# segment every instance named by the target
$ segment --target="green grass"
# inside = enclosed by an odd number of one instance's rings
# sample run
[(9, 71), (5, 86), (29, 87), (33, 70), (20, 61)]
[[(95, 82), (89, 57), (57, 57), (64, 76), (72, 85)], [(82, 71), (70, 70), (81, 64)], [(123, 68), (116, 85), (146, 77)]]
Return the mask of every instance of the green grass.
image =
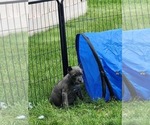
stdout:
[(7, 36), (1, 37), (0, 38), (0, 63), (1, 61), (0, 68), (1, 75), (0, 78), (0, 97), (1, 101), (4, 101), (8, 103), (8, 104), (12, 104), (15, 102), (21, 101), (23, 99), (27, 100), (28, 84), (28, 61), (28, 36), (27, 32), (23, 32), (21, 33), (11, 34)]
[(28, 110), (27, 106), (28, 102), (28, 70), (28, 58), (28, 36), (27, 32), (23, 32), (21, 33), (14, 33), (7, 36), (1, 37), (0, 38), (0, 86), (0, 103), (3, 102), (7, 103), (7, 109), (1, 109), (0, 107), (0, 124), (3, 125), (9, 125), (13, 124), (20, 125), (20, 124), (27, 125), (28, 121), (27, 119), (22, 121), (14, 119), (18, 116), (23, 114), (27, 116), (28, 116)]
[(123, 30), (138, 29), (146, 28), (150, 27), (150, 19), (149, 14), (150, 12), (148, 3), (150, 3), (150, 0), (135, 0), (137, 1), (133, 0), (123, 0), (122, 3), (122, 26)]
[(149, 121), (150, 115), (150, 101), (135, 101), (137, 100), (130, 102), (126, 103), (122, 103), (122, 124), (125, 125), (149, 125), (150, 123), (150, 119)]
[[(18, 101), (20, 102), (16, 102), (12, 105), (7, 104), (9, 105), (7, 105), (7, 109), (4, 109), (0, 110), (0, 124), (3, 125), (28, 125), (28, 119), (29, 115), (28, 110), (27, 104), (28, 106), (28, 101)], [(21, 115), (25, 115), (26, 117), (26, 119), (22, 120), (21, 120), (15, 118)]]
[[(74, 106), (67, 109), (60, 109), (53, 106), (47, 101), (43, 101), (42, 103), (38, 103), (36, 107), (30, 111), (30, 115), (29, 124), (49, 125), (121, 125), (121, 110), (117, 107), (121, 107), (121, 102), (116, 101), (112, 101), (108, 103), (106, 103), (102, 100), (98, 100), (100, 101), (88, 103), (84, 102), (80, 102), (78, 103)], [(40, 120), (39, 121), (38, 116), (43, 115), (45, 116), (45, 119)]]

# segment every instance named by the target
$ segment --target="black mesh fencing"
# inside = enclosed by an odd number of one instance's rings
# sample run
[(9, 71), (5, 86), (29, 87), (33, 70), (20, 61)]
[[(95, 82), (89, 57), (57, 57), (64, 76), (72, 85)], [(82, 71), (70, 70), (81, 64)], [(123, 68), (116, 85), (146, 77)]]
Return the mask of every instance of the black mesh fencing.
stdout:
[(28, 43), (27, 22), (27, 10), (28, 10), (27, 6), (28, 2), (9, 2), (5, 1), (7, 2), (0, 2), (0, 101), (11, 104), (13, 104), (16, 102), (23, 100), (28, 100)]
[[(3, 8), (6, 14), (0, 12), (0, 57), (1, 61), (0, 66), (0, 94), (1, 100), (12, 100), (12, 101), (29, 97), (29, 101), (37, 102), (43, 100), (47, 99), (52, 89), (57, 82), (62, 79), (63, 75), (64, 62), (65, 62), (72, 66), (78, 65), (76, 53), (75, 48), (75, 40), (76, 34), (86, 32), (97, 32), (114, 29), (122, 28), (125, 30), (143, 28), (149, 27), (150, 23), (149, 18), (150, 14), (149, 10), (149, 6), (150, 0), (123, 0), (121, 3), (121, 0), (65, 0), (63, 1), (65, 25), (65, 29), (67, 48), (67, 54), (68, 60), (64, 60), (62, 56), (62, 49), (60, 32), (59, 17), (58, 4), (59, 0), (35, 0), (33, 1), (29, 1), (28, 5), (27, 2), (6, 4), (7, 3), (0, 4), (0, 8)], [(10, 8), (8, 13), (6, 8)], [(13, 87), (13, 86), (15, 87), (15, 92)], [(17, 11), (15, 10), (17, 7)]]
[(52, 1), (48, 2), (34, 4), (30, 4), (29, 7), (29, 35), (29, 87), (29, 96), (32, 102), (34, 99), (35, 101), (47, 98), (52, 86), (55, 83), (62, 77), (62, 61), (61, 54), (60, 39), (58, 22), (58, 15), (57, 2), (55, 1)]
[(123, 30), (137, 29), (148, 28), (150, 27), (150, 0), (123, 0), (122, 3), (122, 26)]

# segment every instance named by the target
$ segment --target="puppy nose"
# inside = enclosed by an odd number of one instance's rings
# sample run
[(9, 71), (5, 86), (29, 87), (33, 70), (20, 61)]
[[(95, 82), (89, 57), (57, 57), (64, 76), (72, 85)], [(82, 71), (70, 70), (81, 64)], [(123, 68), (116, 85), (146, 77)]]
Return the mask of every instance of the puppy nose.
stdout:
[(79, 79), (79, 82), (82, 83), (83, 83), (83, 78)]

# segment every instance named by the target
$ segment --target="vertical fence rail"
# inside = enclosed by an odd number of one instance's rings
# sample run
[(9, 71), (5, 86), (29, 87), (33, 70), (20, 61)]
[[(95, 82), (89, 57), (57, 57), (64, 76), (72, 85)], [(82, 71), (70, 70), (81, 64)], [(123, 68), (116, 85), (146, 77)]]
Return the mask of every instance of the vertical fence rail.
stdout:
[(64, 76), (67, 74), (68, 60), (67, 48), (66, 39), (66, 35), (65, 22), (64, 9), (64, 5), (63, 4), (64, 0), (59, 1), (57, 0), (58, 8), (59, 22), (60, 35), (61, 49), (62, 58), (63, 68), (63, 72)]

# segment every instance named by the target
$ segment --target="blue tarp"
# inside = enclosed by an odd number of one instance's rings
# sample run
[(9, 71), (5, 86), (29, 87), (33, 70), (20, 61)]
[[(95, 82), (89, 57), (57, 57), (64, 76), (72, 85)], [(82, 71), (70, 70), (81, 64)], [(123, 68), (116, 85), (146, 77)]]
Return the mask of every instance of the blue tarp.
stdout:
[[(131, 89), (133, 93), (133, 91), (135, 91), (137, 98), (144, 100), (150, 100), (150, 29), (143, 29), (139, 30), (136, 30), (124, 31), (122, 35), (122, 60), (122, 70), (123, 72), (130, 82), (130, 83), (134, 89), (135, 90)], [(131, 94), (131, 93), (124, 82), (123, 81), (124, 92), (123, 96), (123, 100), (127, 101), (132, 99)]]
[[(122, 71), (132, 86), (136, 90), (136, 94), (142, 98), (146, 99), (150, 99), (150, 82), (149, 84), (150, 78), (150, 45), (148, 45), (150, 42), (150, 29), (137, 30), (125, 31), (125, 32), (120, 29), (112, 30), (102, 32), (90, 33), (78, 34), (76, 37), (76, 47), (79, 65), (83, 68), (84, 74), (84, 80), (87, 91), (92, 100), (98, 99), (104, 97), (106, 101), (110, 100), (111, 93), (108, 85), (110, 84), (114, 95), (116, 99), (120, 100), (125, 99), (123, 100), (128, 100), (131, 98), (130, 89), (128, 91), (128, 86), (124, 85), (123, 88), (124, 89), (123, 94), (123, 99), (122, 96), (122, 82)], [(103, 73), (101, 73), (104, 69), (104, 74), (107, 78), (109, 83), (104, 88), (103, 77)], [(100, 70), (99, 61), (101, 63), (103, 70)], [(99, 58), (97, 60), (96, 56)], [(105, 95), (103, 94), (105, 91)]]

